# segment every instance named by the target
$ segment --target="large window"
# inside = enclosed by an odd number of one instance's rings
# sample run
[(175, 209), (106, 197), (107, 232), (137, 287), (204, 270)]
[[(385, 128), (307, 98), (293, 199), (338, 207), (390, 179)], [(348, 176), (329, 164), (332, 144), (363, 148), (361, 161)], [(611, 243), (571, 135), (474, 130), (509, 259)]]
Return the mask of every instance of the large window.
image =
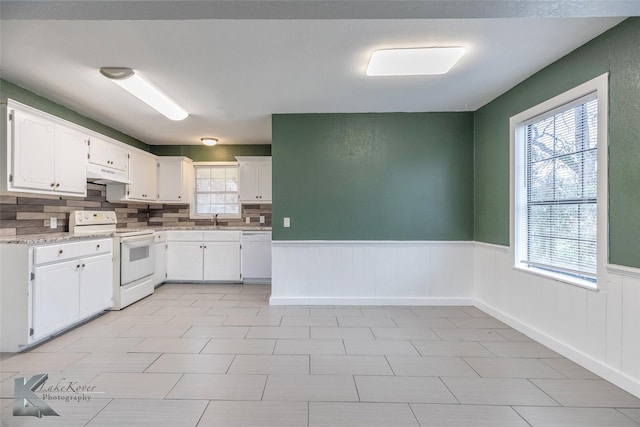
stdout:
[(193, 212), (196, 216), (209, 217), (218, 214), (223, 217), (239, 217), (240, 211), (238, 197), (238, 169), (237, 164), (195, 165), (195, 198), (193, 208)]
[[(570, 282), (594, 287), (597, 281), (600, 248), (599, 229), (606, 226), (606, 213), (600, 218), (599, 204), (607, 202), (600, 200), (601, 188), (599, 169), (601, 159), (606, 157), (607, 143), (600, 140), (604, 132), (599, 132), (599, 121), (603, 116), (599, 112), (601, 93), (595, 88), (584, 87), (591, 91), (571, 100), (561, 97), (554, 99), (554, 105), (547, 104), (543, 107), (544, 111), (517, 122), (514, 128), (516, 185), (515, 200), (515, 266), (562, 278)], [(605, 151), (604, 157), (597, 154), (601, 150)]]

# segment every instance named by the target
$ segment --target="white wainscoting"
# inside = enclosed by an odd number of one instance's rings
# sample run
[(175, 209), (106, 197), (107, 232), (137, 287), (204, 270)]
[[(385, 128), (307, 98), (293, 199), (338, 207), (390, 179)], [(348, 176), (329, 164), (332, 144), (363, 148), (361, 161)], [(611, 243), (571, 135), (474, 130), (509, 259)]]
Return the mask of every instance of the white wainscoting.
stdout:
[(474, 288), (475, 305), (500, 320), (633, 394), (640, 397), (640, 269), (610, 265), (607, 271), (605, 283), (599, 283), (599, 291), (586, 289), (514, 269), (511, 254), (508, 247), (475, 243)]
[(272, 290), (270, 304), (279, 305), (473, 305), (473, 272), (474, 242), (404, 241), (273, 241), (272, 246)]
[(608, 266), (605, 283), (600, 283), (597, 291), (583, 288), (514, 269), (509, 247), (473, 242), (329, 241), (274, 241), (272, 245), (273, 267), (271, 305), (474, 305), (523, 333), (635, 395), (640, 397), (640, 269), (612, 265)]

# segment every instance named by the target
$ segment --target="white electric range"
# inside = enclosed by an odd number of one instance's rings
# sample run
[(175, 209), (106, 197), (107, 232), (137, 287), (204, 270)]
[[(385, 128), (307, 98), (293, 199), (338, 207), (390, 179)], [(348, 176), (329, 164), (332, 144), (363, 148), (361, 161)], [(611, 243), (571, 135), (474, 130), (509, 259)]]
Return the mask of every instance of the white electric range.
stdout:
[(154, 287), (152, 280), (155, 265), (154, 252), (153, 230), (145, 229), (116, 228), (117, 218), (115, 211), (73, 211), (70, 215), (69, 229), (71, 233), (84, 235), (105, 233), (113, 235), (114, 243), (113, 261), (114, 265), (113, 305), (112, 310), (119, 310), (153, 293)]

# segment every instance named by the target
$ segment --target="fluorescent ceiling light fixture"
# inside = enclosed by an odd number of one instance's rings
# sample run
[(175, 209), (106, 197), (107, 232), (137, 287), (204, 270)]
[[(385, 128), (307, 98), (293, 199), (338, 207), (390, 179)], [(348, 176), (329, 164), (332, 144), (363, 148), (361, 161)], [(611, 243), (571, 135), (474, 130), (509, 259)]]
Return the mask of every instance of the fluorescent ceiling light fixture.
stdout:
[(465, 52), (464, 47), (430, 47), (428, 48), (416, 48), (394, 49), (377, 50), (372, 55), (367, 70), (367, 76), (403, 76), (426, 75), (438, 75), (447, 73), (458, 61), (462, 57)]
[(211, 137), (205, 137), (201, 138), (201, 140), (202, 143), (207, 146), (213, 146), (217, 144), (218, 143), (218, 139)]
[(104, 67), (100, 69), (100, 73), (139, 99), (171, 120), (178, 121), (185, 119), (189, 114), (172, 100), (153, 85), (142, 77), (140, 74), (129, 68), (122, 68)]

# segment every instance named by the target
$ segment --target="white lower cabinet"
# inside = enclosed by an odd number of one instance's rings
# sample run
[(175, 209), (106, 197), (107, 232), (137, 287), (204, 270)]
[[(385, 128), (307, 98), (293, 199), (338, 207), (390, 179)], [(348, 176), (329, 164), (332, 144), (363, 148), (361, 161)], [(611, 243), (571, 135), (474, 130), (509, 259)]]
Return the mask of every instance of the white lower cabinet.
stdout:
[(167, 280), (190, 281), (200, 281), (204, 280), (203, 275), (203, 241), (197, 242), (173, 241), (169, 240), (167, 244)]
[(111, 254), (102, 255), (84, 259), (80, 259), (79, 310), (79, 318), (83, 319), (111, 307), (112, 306), (113, 286), (108, 285), (112, 284), (113, 258)]
[(112, 289), (105, 279), (112, 276), (112, 254), (105, 255), (79, 259), (40, 266), (34, 268), (33, 298), (33, 332), (32, 339), (37, 340), (102, 311), (111, 306)]
[(222, 281), (237, 282), (241, 280), (240, 259), (240, 231), (168, 231), (167, 236), (167, 279), (174, 281)]
[(203, 279), (214, 281), (238, 281), (241, 279), (240, 268), (240, 242), (209, 242), (205, 241), (203, 251)]
[(33, 286), (33, 313), (32, 338), (36, 340), (49, 335), (54, 332), (62, 329), (78, 320), (79, 312), (79, 272), (77, 261), (73, 260), (34, 268), (35, 274)]
[(87, 319), (112, 306), (113, 278), (113, 240), (110, 238), (44, 245), (12, 244), (0, 244), (0, 352), (14, 352), (19, 351)]

